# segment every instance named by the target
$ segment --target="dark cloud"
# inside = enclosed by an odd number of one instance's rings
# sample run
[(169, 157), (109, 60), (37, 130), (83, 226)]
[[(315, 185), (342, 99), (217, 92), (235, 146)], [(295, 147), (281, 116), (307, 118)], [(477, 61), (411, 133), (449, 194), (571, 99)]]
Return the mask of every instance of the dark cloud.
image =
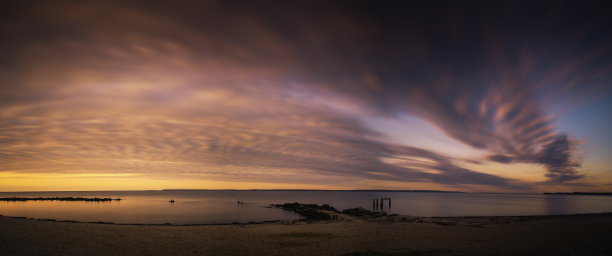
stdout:
[(515, 159), (511, 157), (504, 155), (498, 154), (495, 154), (487, 156), (487, 159), (493, 161), (501, 163), (512, 163)]
[(535, 154), (525, 154), (515, 155), (514, 157), (500, 154), (493, 154), (486, 157), (490, 160), (501, 163), (523, 162), (540, 164), (546, 167), (547, 171), (546, 177), (549, 177), (551, 182), (564, 182), (582, 178), (585, 175), (578, 172), (577, 168), (581, 166), (581, 159), (575, 154), (578, 152), (577, 147), (577, 142), (570, 140), (566, 134), (559, 134), (554, 136), (554, 138), (542, 146), (541, 150)]
[(541, 151), (537, 156), (536, 160), (540, 163), (545, 165), (548, 171), (546, 175), (548, 177), (553, 181), (560, 181), (560, 182), (578, 179), (584, 176), (583, 174), (579, 174), (576, 170), (577, 167), (580, 167), (580, 163), (572, 153), (576, 152), (575, 146), (568, 139), (567, 135), (557, 135), (550, 143), (545, 145)]

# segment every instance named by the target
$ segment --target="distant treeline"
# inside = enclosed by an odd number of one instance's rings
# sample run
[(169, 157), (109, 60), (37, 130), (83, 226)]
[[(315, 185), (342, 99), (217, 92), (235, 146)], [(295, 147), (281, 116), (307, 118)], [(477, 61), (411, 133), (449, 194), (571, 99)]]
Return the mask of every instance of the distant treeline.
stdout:
[(555, 193), (545, 193), (543, 194), (550, 195), (599, 195), (612, 196), (612, 192), (557, 192)]
[(94, 202), (98, 202), (111, 201), (115, 200), (118, 201), (123, 199), (119, 198), (99, 198), (71, 197), (38, 197), (34, 198), (14, 197), (7, 197), (3, 198), (0, 198), (0, 201), (77, 201)]

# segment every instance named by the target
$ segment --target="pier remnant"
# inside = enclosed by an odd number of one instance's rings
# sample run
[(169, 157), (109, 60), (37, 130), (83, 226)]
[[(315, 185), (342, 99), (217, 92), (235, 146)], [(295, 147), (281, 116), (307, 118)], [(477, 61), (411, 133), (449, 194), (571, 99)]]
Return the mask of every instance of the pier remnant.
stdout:
[(381, 199), (376, 198), (374, 199), (373, 200), (373, 212), (383, 211), (384, 209), (384, 203), (386, 199), (388, 201), (388, 205), (389, 211), (391, 208), (391, 198), (379, 198)]

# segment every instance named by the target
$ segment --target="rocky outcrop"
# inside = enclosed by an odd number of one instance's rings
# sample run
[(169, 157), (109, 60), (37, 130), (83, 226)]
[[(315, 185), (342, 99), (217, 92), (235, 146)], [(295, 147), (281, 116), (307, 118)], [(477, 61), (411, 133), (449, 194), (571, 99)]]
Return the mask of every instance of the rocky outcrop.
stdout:
[(363, 208), (359, 207), (357, 208), (353, 208), (347, 209), (342, 211), (342, 213), (352, 216), (357, 217), (383, 217), (387, 215), (387, 213), (385, 212), (373, 212)]
[(336, 209), (326, 204), (321, 205), (311, 204), (301, 204), (296, 202), (294, 203), (276, 204), (272, 205), (273, 207), (280, 208), (284, 210), (291, 211), (296, 213), (302, 216), (307, 220), (311, 221), (332, 220), (336, 220), (339, 218), (334, 217), (335, 213), (340, 213)]
[(34, 198), (22, 197), (7, 197), (5, 198), (0, 198), (0, 201), (76, 201), (95, 202), (118, 201), (123, 200), (120, 198), (95, 198), (73, 197), (38, 197)]

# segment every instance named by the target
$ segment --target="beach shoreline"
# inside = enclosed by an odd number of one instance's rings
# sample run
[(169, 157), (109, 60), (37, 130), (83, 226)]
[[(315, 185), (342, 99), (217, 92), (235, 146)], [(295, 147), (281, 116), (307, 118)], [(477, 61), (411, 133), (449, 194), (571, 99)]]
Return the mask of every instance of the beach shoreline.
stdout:
[(305, 218), (294, 220), (278, 220), (220, 223), (201, 223), (185, 224), (163, 223), (118, 223), (106, 221), (93, 221), (61, 220), (49, 218), (34, 218), (22, 216), (8, 216), (0, 214), (0, 218), (5, 218), (66, 223), (101, 224), (114, 225), (137, 226), (212, 226), (255, 225), (276, 224), (291, 225), (320, 223), (353, 222), (402, 223), (430, 223), (444, 225), (468, 225), (472, 225), (481, 223), (494, 224), (505, 224), (533, 220), (596, 216), (608, 216), (612, 219), (612, 212), (601, 212), (599, 213), (560, 214), (558, 215), (530, 215), (508, 216), (434, 216), (428, 217), (392, 214), (375, 217), (366, 216), (364, 217), (348, 216), (344, 214), (345, 218), (333, 218), (334, 216), (327, 220), (316, 220)]
[(543, 255), (610, 255), (612, 248), (608, 240), (612, 235), (612, 213), (542, 216), (468, 217), (445, 217), (419, 218), (408, 221), (402, 221), (354, 219), (350, 221), (308, 221), (288, 223), (188, 225), (115, 224), (41, 220), (15, 217), (0, 216), (0, 249), (4, 255), (522, 255), (526, 254)]

